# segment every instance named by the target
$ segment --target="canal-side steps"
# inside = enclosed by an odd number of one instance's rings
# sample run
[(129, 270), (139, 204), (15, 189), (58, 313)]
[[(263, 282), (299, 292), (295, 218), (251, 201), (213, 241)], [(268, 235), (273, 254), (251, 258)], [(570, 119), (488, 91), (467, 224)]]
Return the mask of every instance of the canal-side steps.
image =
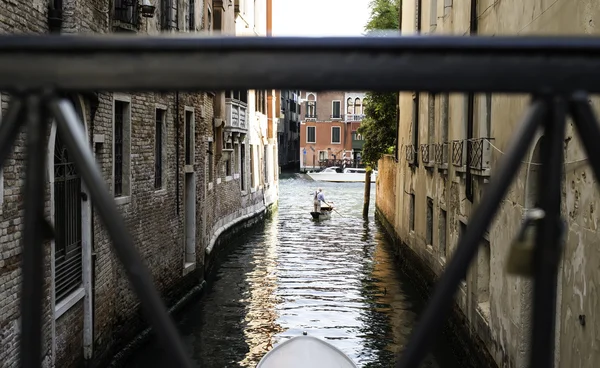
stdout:
[(310, 336), (309, 337), (305, 331), (302, 336), (296, 336), (276, 346), (263, 357), (257, 366), (257, 368), (340, 368), (355, 368), (357, 367), (352, 360), (339, 349), (324, 340)]

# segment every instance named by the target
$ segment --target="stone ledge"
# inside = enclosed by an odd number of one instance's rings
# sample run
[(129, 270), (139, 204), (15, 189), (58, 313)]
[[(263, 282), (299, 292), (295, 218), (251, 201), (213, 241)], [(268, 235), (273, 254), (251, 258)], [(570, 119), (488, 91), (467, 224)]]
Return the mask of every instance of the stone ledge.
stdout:
[(205, 251), (206, 255), (210, 255), (220, 235), (237, 224), (265, 212), (266, 208), (262, 201), (256, 204), (239, 210), (218, 220), (211, 230), (212, 235)]
[[(116, 354), (108, 366), (110, 368), (115, 368), (124, 366), (128, 358), (137, 350), (147, 343), (151, 337), (152, 327), (147, 327), (120, 351)], [(172, 316), (178, 313), (187, 305), (198, 297), (204, 289), (206, 285), (206, 281), (203, 280), (200, 284), (195, 286), (182, 298), (170, 308), (168, 310), (168, 314)]]

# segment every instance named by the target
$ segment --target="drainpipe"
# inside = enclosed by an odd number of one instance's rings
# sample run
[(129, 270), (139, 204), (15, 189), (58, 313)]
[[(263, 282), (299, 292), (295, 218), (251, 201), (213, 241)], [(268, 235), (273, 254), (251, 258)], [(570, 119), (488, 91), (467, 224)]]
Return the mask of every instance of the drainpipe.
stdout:
[[(468, 96), (467, 117), (467, 136), (466, 159), (467, 157), (465, 196), (471, 202), (473, 202), (473, 177), (468, 166), (468, 161), (471, 154), (471, 146), (469, 143), (473, 136), (474, 112), (474, 93), (470, 92)], [(470, 14), (470, 34), (474, 36), (477, 32), (478, 21), (477, 23), (477, 0), (471, 0)]]
[(175, 172), (176, 180), (176, 212), (179, 217), (180, 211), (180, 177), (179, 173), (180, 169), (179, 163), (180, 149), (179, 140), (180, 142), (180, 126), (179, 107), (180, 107), (179, 103), (180, 99), (178, 90), (175, 95), (175, 111), (176, 109), (175, 115), (174, 122), (176, 133), (175, 145), (176, 153), (176, 174)]

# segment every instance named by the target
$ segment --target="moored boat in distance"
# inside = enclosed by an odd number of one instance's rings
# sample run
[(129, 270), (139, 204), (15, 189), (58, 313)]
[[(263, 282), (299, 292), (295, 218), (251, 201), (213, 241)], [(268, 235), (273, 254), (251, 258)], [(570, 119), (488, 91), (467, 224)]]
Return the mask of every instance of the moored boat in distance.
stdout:
[(340, 350), (324, 340), (315, 337), (303, 335), (294, 337), (276, 346), (263, 357), (256, 368), (357, 368), (353, 361)]
[[(306, 174), (315, 181), (338, 182), (365, 182), (365, 177), (366, 169), (362, 168), (346, 168), (342, 170), (340, 167), (332, 166), (317, 172), (310, 172)], [(372, 183), (376, 182), (377, 172), (376, 170), (373, 170), (371, 176), (371, 181)]]
[(321, 208), (320, 212), (316, 212), (312, 211), (310, 212), (313, 219), (313, 220), (320, 221), (330, 219), (333, 208), (331, 207), (321, 207)]

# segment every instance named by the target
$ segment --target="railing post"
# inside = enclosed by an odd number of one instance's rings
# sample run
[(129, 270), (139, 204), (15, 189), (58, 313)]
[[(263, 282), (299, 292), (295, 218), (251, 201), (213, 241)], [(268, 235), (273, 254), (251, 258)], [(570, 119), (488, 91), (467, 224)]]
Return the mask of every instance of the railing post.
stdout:
[(538, 198), (539, 206), (544, 213), (537, 226), (537, 231), (533, 262), (534, 285), (532, 319), (532, 349), (530, 357), (530, 367), (549, 368), (553, 366), (554, 356), (555, 318), (558, 268), (562, 246), (563, 224), (561, 217), (561, 191), (563, 160), (563, 152), (566, 117), (566, 104), (564, 100), (559, 98), (547, 98), (548, 109), (544, 124), (545, 144), (541, 148), (542, 165), (539, 183), (541, 190)]

